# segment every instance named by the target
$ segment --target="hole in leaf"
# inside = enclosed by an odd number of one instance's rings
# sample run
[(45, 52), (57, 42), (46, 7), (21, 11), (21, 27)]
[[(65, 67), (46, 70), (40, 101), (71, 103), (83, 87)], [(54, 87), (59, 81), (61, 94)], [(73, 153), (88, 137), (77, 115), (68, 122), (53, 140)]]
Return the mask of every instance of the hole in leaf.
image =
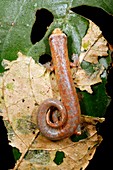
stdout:
[(53, 16), (51, 12), (43, 8), (39, 10), (37, 10), (36, 15), (36, 20), (33, 26), (31, 34), (31, 42), (34, 44), (42, 39), (45, 34), (46, 31), (48, 26), (52, 23), (53, 19)]
[(60, 151), (57, 151), (55, 157), (55, 159), (53, 161), (58, 165), (59, 165), (63, 162), (63, 158), (65, 158), (65, 156), (64, 152)]
[(34, 103), (35, 106), (38, 106), (38, 103)]
[(113, 16), (104, 11), (103, 9), (95, 7), (87, 6), (84, 5), (74, 8), (71, 9), (72, 11), (85, 17), (93, 21), (96, 25), (100, 27), (101, 30), (103, 35), (107, 40), (110, 44), (113, 44)]
[(1, 64), (1, 60), (0, 63), (0, 73), (4, 72), (5, 70), (3, 66)]
[(87, 138), (88, 136), (86, 131), (84, 131), (80, 136), (78, 135), (72, 135), (70, 138), (72, 142), (78, 142), (80, 140)]
[(25, 101), (25, 99), (22, 99), (23, 104)]
[[(6, 128), (5, 126), (7, 125), (4, 125), (3, 119), (0, 115), (0, 170), (4, 170), (13, 169), (14, 165), (15, 165), (15, 161), (12, 149), (12, 146), (10, 145), (9, 144), (7, 133), (8, 133)], [(8, 123), (9, 125), (9, 122)]]
[(4, 100), (4, 96), (1, 96), (1, 99)]
[(15, 147), (13, 147), (12, 150), (15, 161), (16, 161), (20, 158), (21, 154), (19, 151), (20, 150)]
[(52, 62), (50, 61), (52, 60), (50, 55), (45, 54), (41, 56), (40, 55), (39, 62), (39, 63), (44, 64), (48, 62)]

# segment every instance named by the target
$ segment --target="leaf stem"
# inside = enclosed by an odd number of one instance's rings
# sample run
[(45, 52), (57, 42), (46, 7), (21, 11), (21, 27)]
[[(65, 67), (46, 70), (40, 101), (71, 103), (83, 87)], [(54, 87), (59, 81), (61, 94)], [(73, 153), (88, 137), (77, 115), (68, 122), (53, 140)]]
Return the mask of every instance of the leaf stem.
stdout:
[(13, 170), (17, 170), (25, 156), (25, 155), (30, 148), (32, 144), (39, 134), (40, 132), (41, 131), (37, 130), (34, 137), (33, 138), (28, 147), (29, 148), (26, 148), (24, 152), (22, 154), (20, 158), (17, 162), (14, 168), (13, 169)]

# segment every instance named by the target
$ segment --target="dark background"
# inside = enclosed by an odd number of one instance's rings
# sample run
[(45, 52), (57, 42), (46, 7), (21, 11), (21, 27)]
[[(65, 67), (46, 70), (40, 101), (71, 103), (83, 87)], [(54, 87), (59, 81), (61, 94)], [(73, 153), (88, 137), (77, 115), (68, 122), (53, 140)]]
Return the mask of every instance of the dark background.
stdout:
[[(100, 125), (98, 133), (103, 137), (103, 140), (99, 147), (98, 147), (94, 156), (90, 163), (86, 169), (87, 170), (108, 170), (112, 169), (113, 165), (113, 140), (112, 136), (113, 132), (113, 100), (110, 101), (111, 102), (108, 108), (107, 109), (105, 116), (105, 122), (104, 122)], [(95, 24), (99, 26), (101, 30), (104, 37), (105, 37), (109, 44), (113, 45), (113, 16), (111, 15), (110, 15), (101, 9), (93, 7), (86, 6), (82, 6), (80, 7), (74, 8), (73, 11), (84, 16), (89, 19), (92, 20)], [(113, 99), (113, 73), (113, 68), (111, 67), (112, 68), (108, 68), (108, 82), (106, 86), (106, 91), (111, 98)], [(112, 52), (111, 51), (111, 56), (113, 56)]]

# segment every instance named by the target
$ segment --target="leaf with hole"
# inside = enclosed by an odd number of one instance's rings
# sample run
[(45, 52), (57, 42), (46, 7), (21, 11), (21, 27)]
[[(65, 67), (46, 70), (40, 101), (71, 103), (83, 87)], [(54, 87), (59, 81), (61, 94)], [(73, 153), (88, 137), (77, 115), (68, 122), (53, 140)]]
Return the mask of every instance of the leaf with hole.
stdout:
[(38, 169), (42, 168), (42, 166), (51, 170), (52, 169), (64, 168), (68, 170), (68, 168), (73, 169), (73, 168), (80, 169), (81, 166), (86, 167), (89, 161), (93, 156), (96, 150), (97, 146), (101, 143), (102, 139), (97, 133), (96, 126), (97, 122), (103, 122), (104, 118), (97, 118), (87, 117), (81, 116), (81, 122), (83, 133), (79, 139), (74, 136), (74, 138), (69, 138), (59, 141), (54, 142), (49, 140), (43, 136), (39, 131), (37, 125), (36, 119), (37, 115), (37, 109), (40, 104), (44, 99), (51, 98), (55, 95), (59, 99), (60, 97), (57, 88), (54, 89), (55, 81), (52, 77), (53, 84), (50, 83), (50, 75), (43, 66), (36, 64), (34, 60), (30, 57), (18, 53), (18, 59), (12, 62), (4, 61), (4, 63), (9, 70), (4, 73), (3, 77), (0, 77), (0, 109), (1, 107), (0, 115), (3, 116), (3, 119), (8, 132), (8, 138), (13, 148), (14, 146), (14, 155), (16, 160), (19, 159), (15, 165), (14, 169)]

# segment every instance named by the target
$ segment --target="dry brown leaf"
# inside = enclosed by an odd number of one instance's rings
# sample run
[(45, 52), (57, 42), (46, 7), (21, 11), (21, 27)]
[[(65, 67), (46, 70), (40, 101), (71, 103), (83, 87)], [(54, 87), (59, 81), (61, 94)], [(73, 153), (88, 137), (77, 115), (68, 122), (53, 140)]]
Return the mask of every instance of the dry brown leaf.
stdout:
[(95, 70), (93, 73), (93, 74), (87, 72), (79, 65), (78, 69), (74, 68), (72, 70), (73, 78), (77, 88), (78, 88), (82, 91), (86, 90), (88, 93), (92, 94), (93, 92), (91, 88), (92, 85), (102, 82), (101, 75), (104, 71), (105, 69), (103, 65), (99, 63), (98, 58), (100, 56), (105, 57), (103, 56), (108, 56), (107, 50), (108, 52), (107, 42), (103, 36), (102, 35), (100, 30), (98, 26), (96, 26), (92, 21), (88, 21), (90, 22), (89, 27), (89, 28), (86, 35), (85, 36), (82, 41), (82, 46), (81, 51), (82, 51), (79, 57), (79, 62), (80, 64), (83, 60), (96, 65)]
[[(108, 52), (107, 54), (108, 48), (106, 39), (102, 36), (102, 33), (97, 25), (96, 25), (91, 21), (89, 21), (90, 25), (89, 23), (89, 28), (86, 35), (85, 36), (82, 40), (82, 46), (81, 51), (83, 51), (80, 55), (80, 60), (81, 62), (84, 58), (84, 60), (89, 62), (92, 63), (96, 63), (94, 64), (98, 63), (98, 57), (101, 56), (108, 56)], [(85, 49), (85, 53), (84, 51)]]
[(103, 74), (104, 68), (102, 65), (98, 65), (96, 68), (95, 72), (92, 74), (87, 73), (84, 69), (80, 68), (82, 67), (80, 65), (78, 69), (77, 70), (77, 72), (75, 68), (74, 67), (72, 71), (74, 82), (77, 88), (78, 88), (82, 91), (86, 90), (88, 93), (92, 94), (93, 92), (91, 88), (92, 85), (102, 82), (101, 76), (102, 72)]
[[(85, 169), (89, 163), (90, 160), (92, 159), (97, 147), (101, 142), (102, 140), (101, 136), (97, 135), (97, 130), (96, 132), (95, 124), (98, 122), (103, 122), (104, 119), (98, 118), (93, 118), (86, 116), (82, 116), (82, 123), (85, 124), (85, 129), (87, 129), (87, 133), (89, 133), (89, 137), (78, 142), (73, 142), (68, 138), (61, 141), (54, 142), (50, 141), (44, 137), (40, 135), (33, 143), (30, 149), (31, 154), (33, 151), (40, 153), (41, 154), (36, 155), (34, 159), (33, 158), (34, 155), (30, 155), (30, 153), (28, 158), (23, 160), (21, 164), (19, 169), (21, 170), (32, 169), (32, 168), (37, 169), (42, 169), (42, 167), (49, 170), (58, 169), (58, 168), (62, 170), (80, 170), (80, 168)], [(53, 161), (54, 160), (56, 151), (63, 151), (65, 155), (65, 158), (63, 159), (63, 163), (57, 166)], [(39, 149), (37, 152), (37, 148)], [(43, 162), (42, 160), (43, 158)]]
[[(84, 51), (82, 52), (80, 56), (80, 60), (81, 60), (85, 59), (84, 60), (89, 62), (92, 63), (96, 63), (94, 64), (98, 63), (98, 57), (101, 56), (106, 56), (108, 55), (107, 51), (108, 51), (107, 41), (106, 40), (102, 35), (102, 33), (97, 25), (95, 25), (92, 21), (88, 21), (90, 22), (89, 28), (86, 35), (85, 36), (82, 40), (82, 46), (81, 50)], [(84, 50), (86, 51), (85, 53)]]
[[(18, 53), (18, 59), (14, 61), (10, 62), (4, 61), (5, 65), (7, 65), (8, 71), (4, 73), (3, 77), (0, 77), (0, 115), (3, 116), (4, 122), (8, 132), (8, 138), (11, 146), (18, 148), (22, 154), (20, 158), (15, 166), (13, 170), (19, 169), (18, 170), (45, 169), (53, 170), (53, 169), (78, 170), (82, 167), (84, 170), (88, 164), (90, 159), (92, 159), (98, 145), (101, 143), (102, 139), (97, 133), (95, 126), (97, 122), (103, 121), (103, 119), (84, 116), (82, 116), (81, 120), (81, 124), (88, 135), (86, 139), (81, 140), (78, 142), (72, 142), (70, 138), (55, 142), (49, 140), (40, 134), (37, 128), (36, 119), (37, 109), (41, 102), (45, 99), (55, 97), (59, 99), (59, 95), (57, 87), (54, 78), (54, 74), (52, 78), (43, 66), (35, 63), (31, 57), (27, 57), (20, 53)], [(62, 163), (58, 165), (54, 162), (56, 151), (60, 151), (64, 152), (65, 156)]]

